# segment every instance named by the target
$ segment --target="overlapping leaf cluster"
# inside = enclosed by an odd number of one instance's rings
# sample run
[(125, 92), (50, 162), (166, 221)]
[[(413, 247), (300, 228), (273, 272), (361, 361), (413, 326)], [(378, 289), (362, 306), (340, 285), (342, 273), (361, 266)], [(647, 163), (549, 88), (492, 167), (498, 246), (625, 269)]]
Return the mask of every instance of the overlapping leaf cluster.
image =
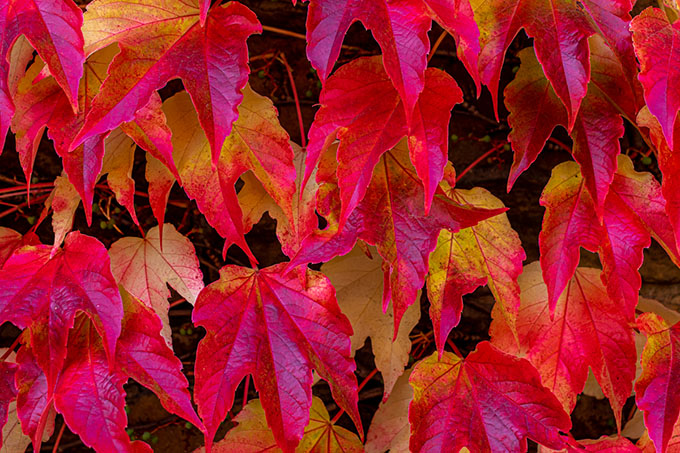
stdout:
[[(52, 213), (54, 244), (42, 245), (34, 234), (0, 231), (0, 320), (23, 329), (17, 353), (0, 363), (0, 422), (14, 416), (37, 450), (57, 412), (85, 444), (103, 452), (150, 451), (150, 446), (127, 437), (124, 384), (130, 378), (154, 391), (166, 409), (203, 430), (207, 451), (460, 451), (525, 451), (528, 438), (550, 449), (564, 451), (670, 451), (680, 445), (680, 398), (673, 390), (680, 382), (680, 328), (649, 312), (636, 317), (643, 251), (655, 238), (680, 265), (680, 192), (680, 22), (673, 6), (646, 9), (631, 19), (631, 0), (308, 0), (307, 55), (324, 84), (306, 148), (291, 142), (271, 101), (249, 88), (247, 37), (263, 30), (254, 13), (241, 3), (186, 0), (93, 0), (84, 13), (70, 0), (5, 0), (0, 6), (0, 136), (11, 130), (27, 182), (45, 129), (64, 165), (42, 214)], [(455, 37), (458, 56), (480, 92), (485, 85), (498, 109), (500, 74), (507, 49), (522, 29), (534, 43), (521, 51), (519, 71), (503, 92), (514, 158), (507, 189), (534, 162), (557, 126), (571, 136), (573, 161), (556, 166), (540, 200), (546, 210), (539, 239), (540, 262), (524, 266), (525, 252), (498, 199), (482, 188), (456, 189), (456, 172), (448, 161), (449, 120), (464, 95), (451, 75), (426, 65), (433, 21)], [(132, 170), (136, 146), (145, 152), (149, 199), (159, 226), (116, 242), (107, 250), (100, 240), (70, 231), (80, 201), (90, 222), (95, 186), (101, 176), (138, 226)], [(164, 220), (169, 194), (176, 182), (225, 241), (223, 251), (235, 244), (247, 254), (251, 267), (228, 265), (205, 287), (192, 242)], [(636, 446), (622, 437), (575, 442), (569, 416), (585, 386), (589, 368), (612, 406), (620, 432), (623, 406), (633, 392), (648, 431)], [(460, 321), (464, 295), (487, 284), (496, 300), (490, 337), (467, 357), (446, 349), (449, 333)], [(193, 322), (207, 331), (197, 351), (193, 399), (173, 348), (168, 319), (169, 285), (194, 307)], [(353, 354), (369, 335), (385, 386), (384, 402), (364, 437)], [(261, 269), (244, 236), (266, 211), (275, 220), (282, 251), (291, 261)], [(418, 321), (420, 290), (426, 288), (437, 351), (408, 370), (409, 332)], [(346, 31), (359, 20), (379, 43), (381, 55), (356, 59), (334, 70)], [(636, 129), (658, 158), (662, 184), (649, 173), (637, 172), (618, 144), (626, 128)], [(226, 437), (213, 446), (217, 430), (232, 409), (236, 388), (250, 374), (260, 397), (243, 408)], [(353, 419), (357, 433), (335, 426), (321, 400), (312, 396), (313, 371), (329, 384), (335, 403)], [(602, 269), (578, 268), (580, 247), (599, 254)], [(178, 77), (185, 90), (163, 100), (156, 91)], [(647, 336), (638, 377), (635, 335)], [(306, 266), (321, 262), (320, 272)]]

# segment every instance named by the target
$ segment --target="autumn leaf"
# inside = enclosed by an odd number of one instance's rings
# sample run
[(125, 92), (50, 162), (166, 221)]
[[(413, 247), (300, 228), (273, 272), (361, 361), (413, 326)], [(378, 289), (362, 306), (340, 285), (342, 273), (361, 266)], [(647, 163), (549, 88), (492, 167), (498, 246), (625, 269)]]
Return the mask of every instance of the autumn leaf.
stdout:
[(251, 34), (261, 32), (261, 27), (254, 14), (243, 5), (233, 2), (212, 9), (202, 27), (199, 21), (200, 11), (197, 3), (178, 0), (166, 0), (162, 5), (152, 2), (126, 2), (122, 4), (116, 0), (98, 0), (89, 4), (84, 18), (83, 33), (85, 40), (85, 50), (88, 55), (115, 42), (122, 49), (109, 66), (107, 75), (82, 127), (69, 147), (74, 148), (89, 138), (108, 132), (123, 123), (133, 120), (135, 112), (146, 105), (151, 95), (173, 78), (181, 78), (196, 108), (201, 126), (205, 132), (212, 151), (212, 162), (217, 163), (223, 143), (238, 115), (237, 108), (242, 99), (241, 91), (246, 84), (248, 73), (246, 40)]
[(670, 388), (677, 381), (680, 368), (675, 352), (679, 345), (680, 336), (678, 332), (680, 325), (676, 324), (669, 327), (658, 315), (651, 313), (644, 313), (637, 318), (637, 326), (647, 337), (647, 342), (641, 358), (643, 372), (635, 384), (636, 403), (639, 409), (643, 411), (645, 424), (649, 432), (649, 436), (657, 450), (664, 453), (667, 449), (680, 411), (680, 400)]
[(2, 3), (0, 10), (0, 104), (0, 151), (3, 147), (14, 109), (14, 105), (12, 100), (10, 54), (13, 46), (21, 36), (25, 36), (41, 57), (46, 62), (50, 72), (66, 95), (74, 111), (78, 109), (78, 85), (82, 74), (85, 57), (83, 47), (83, 35), (81, 29), (83, 18), (82, 12), (72, 0), (56, 2), (47, 0), (11, 0)]
[(649, 7), (634, 18), (630, 25), (636, 54), (640, 62), (640, 71), (639, 78), (644, 88), (644, 94), (649, 110), (658, 120), (667, 143), (674, 147), (676, 133), (675, 128), (676, 120), (680, 106), (680, 27), (679, 23), (671, 24), (663, 10)]
[[(402, 374), (408, 362), (411, 349), (410, 333), (420, 319), (420, 292), (416, 296), (416, 302), (407, 309), (402, 319), (395, 338), (394, 333), (394, 320), (391, 306), (384, 311), (382, 302), (383, 292), (383, 261), (377, 256), (369, 259), (357, 244), (348, 255), (332, 259), (321, 267), (321, 271), (327, 276), (336, 290), (337, 299), (341, 310), (348, 318), (354, 332), (352, 336), (352, 354), (363, 346), (366, 340), (370, 337), (376, 368), (381, 372), (384, 388), (383, 400), (388, 398), (395, 383)], [(371, 254), (375, 254), (375, 249), (371, 247)]]
[[(520, 306), (518, 278), (522, 270), (522, 262), (526, 257), (517, 233), (512, 228), (504, 213), (454, 233), (444, 229), (440, 232), (437, 245), (429, 259), (429, 273), (427, 279), (428, 298), (430, 302), (430, 317), (433, 323), (437, 348), (440, 354), (444, 351), (445, 342), (452, 328), (459, 323), (463, 305), (462, 296), (487, 283), (497, 302), (496, 307), (504, 313), (508, 319), (513, 318)], [(501, 209), (505, 208), (502, 202), (484, 189), (458, 190), (447, 187), (445, 191), (450, 198), (464, 206), (491, 209)]]
[(621, 411), (632, 390), (632, 383), (635, 377), (636, 350), (631, 326), (633, 322), (632, 312), (621, 310), (618, 302), (610, 299), (600, 277), (600, 270), (579, 267), (556, 304), (553, 320), (548, 314), (549, 310), (547, 287), (543, 281), (539, 264), (535, 262), (527, 265), (519, 279), (522, 303), (514, 326), (509, 324), (496, 305), (492, 314), (493, 320), (490, 330), (493, 345), (508, 353), (525, 357), (536, 367), (545, 386), (556, 396), (567, 412), (571, 412), (575, 406), (577, 395), (583, 391), (590, 367), (611, 405), (619, 427), (621, 423)]
[(164, 337), (168, 345), (172, 345), (168, 314), (170, 293), (168, 289), (168, 284), (193, 305), (204, 286), (203, 277), (194, 248), (190, 240), (179, 233), (172, 224), (165, 224), (163, 240), (161, 245), (160, 227), (153, 227), (146, 234), (144, 238), (124, 237), (112, 244), (109, 253), (111, 261), (111, 271), (117, 282), (131, 294), (152, 309), (162, 321)]
[(53, 189), (45, 203), (45, 205), (38, 224), (47, 216), (49, 210), (52, 209), (52, 228), (55, 236), (53, 250), (56, 251), (61, 245), (68, 232), (72, 230), (74, 216), (81, 200), (76, 190), (65, 176), (58, 176), (55, 180)]
[(413, 390), (409, 384), (409, 378), (411, 374), (411, 369), (404, 372), (396, 382), (388, 399), (381, 402), (371, 422), (366, 438), (365, 448), (367, 453), (383, 453), (388, 450), (395, 453), (405, 453), (409, 451), (410, 426), (408, 417), (409, 405), (413, 398)]
[(624, 437), (614, 436), (603, 436), (598, 439), (587, 439), (576, 441), (570, 440), (570, 444), (567, 448), (560, 450), (554, 450), (539, 446), (538, 453), (553, 453), (562, 452), (566, 453), (589, 452), (625, 453), (639, 453), (640, 451), (632, 442)]
[(464, 359), (446, 351), (438, 361), (436, 353), (418, 363), (410, 376), (410, 383), (414, 390), (414, 396), (409, 409), (409, 420), (411, 424), (410, 450), (415, 452), (428, 451), (457, 451), (464, 447), (479, 452), (504, 451), (515, 452), (526, 451), (528, 438), (554, 449), (562, 448), (564, 443), (558, 431), (568, 432), (571, 427), (571, 421), (553, 394), (541, 384), (540, 376), (529, 362), (503, 353), (487, 342), (481, 342), (474, 351)]
[(424, 74), (424, 89), (414, 107), (414, 119), (408, 127), (401, 99), (391, 83), (378, 56), (357, 59), (339, 69), (326, 83), (320, 97), (321, 108), (317, 113), (309, 134), (305, 180), (309, 177), (324, 151), (335, 137), (341, 141), (337, 149), (338, 169), (338, 183), (342, 205), (340, 216), (341, 227), (365, 195), (374, 170), (382, 154), (394, 147), (404, 136), (408, 136), (409, 153), (419, 179), (423, 182), (425, 211), (428, 212), (448, 158), (448, 125), (452, 107), (462, 101), (462, 93), (453, 79), (442, 71), (431, 68)]
[[(273, 435), (267, 424), (265, 417), (265, 412), (259, 399), (249, 401), (233, 420), (237, 425), (228, 432), (224, 439), (216, 443), (211, 450), (214, 453), (225, 453), (237, 451), (243, 453), (270, 452), (274, 453), (282, 451), (277, 445)], [(309, 422), (305, 429), (300, 443), (294, 451), (298, 453), (332, 453), (336, 452), (357, 453), (364, 451), (363, 446), (357, 435), (346, 429), (332, 423), (323, 401), (313, 396)], [(204, 453), (206, 449), (202, 448), (194, 453)]]
[(0, 227), (0, 269), (17, 248), (22, 245), (22, 235), (18, 232), (10, 228)]
[(199, 345), (197, 355), (195, 396), (201, 417), (206, 425), (206, 445), (210, 446), (218, 427), (232, 407), (235, 389), (246, 375), (251, 374), (263, 402), (267, 420), (280, 447), (285, 451), (292, 451), (300, 441), (308, 421), (311, 402), (312, 367), (330, 384), (334, 399), (349, 414), (361, 433), (361, 425), (357, 408), (357, 384), (353, 373), (355, 365), (350, 356), (351, 325), (338, 307), (333, 287), (323, 274), (308, 270), (304, 286), (294, 273), (284, 274), (285, 265), (281, 264), (257, 271), (232, 265), (222, 267), (220, 280), (208, 285), (199, 296), (192, 316), (195, 324), (204, 327), (207, 333)]
[[(244, 102), (239, 106), (240, 117), (233, 125), (232, 133), (225, 141), (219, 161), (213, 166), (210, 156), (210, 145), (199, 127), (194, 108), (185, 93), (177, 94), (163, 104), (170, 128), (173, 132), (174, 159), (185, 191), (190, 198), (194, 199), (209, 223), (226, 239), (224, 253), (231, 244), (236, 244), (247, 253), (252, 261), (257, 262), (245, 242), (241, 210), (234, 185), (242, 174), (250, 169), (288, 217), (292, 219), (292, 200), (296, 191), (294, 157), (287, 132), (280, 126), (277, 113), (271, 101), (246, 87), (243, 91)], [(157, 196), (158, 201), (168, 196), (161, 194), (172, 186), (167, 183), (168, 173), (155, 172), (149, 184), (156, 186), (156, 180), (163, 188)]]
[(382, 155), (376, 166), (365, 196), (350, 215), (343, 229), (339, 231), (340, 202), (337, 190), (336, 163), (332, 147), (323, 156), (317, 177), (320, 187), (317, 199), (317, 210), (328, 219), (330, 225), (325, 229), (316, 231), (305, 239), (301, 251), (289, 262), (289, 270), (300, 264), (329, 261), (332, 257), (347, 254), (359, 239), (376, 246), (384, 261), (385, 285), (383, 296), (383, 311), (392, 300), (396, 333), (405, 310), (414, 302), (418, 290), (422, 288), (428, 269), (429, 254), (435, 248), (438, 235), (442, 229), (456, 231), (503, 212), (503, 208), (492, 210), (468, 206), (451, 199), (439, 187), (433, 200), (429, 215), (425, 215), (423, 207), (423, 190), (408, 159), (404, 140), (398, 146)]
[(3, 322), (8, 321), (23, 329), (28, 328), (28, 338), (37, 361), (46, 374), (51, 391), (66, 358), (66, 345), (68, 333), (78, 311), (83, 311), (91, 318), (96, 329), (103, 338), (104, 349), (110, 361), (114, 358), (116, 340), (120, 334), (123, 309), (116, 282), (111, 274), (107, 251), (97, 239), (73, 231), (66, 238), (64, 247), (52, 256), (52, 247), (44, 245), (26, 246), (15, 252), (0, 271), (0, 316)]
[(276, 231), (283, 253), (291, 258), (299, 252), (303, 240), (318, 227), (318, 218), (315, 210), (316, 204), (316, 194), (318, 187), (314, 181), (309, 181), (303, 186), (306, 153), (297, 144), (290, 142), (291, 146), (295, 152), (294, 163), (296, 174), (296, 193), (292, 200), (292, 219), (287, 215), (279, 204), (274, 200), (252, 172), (247, 172), (240, 177), (243, 185), (238, 194), (239, 203), (243, 211), (244, 232), (251, 231), (252, 226), (259, 222), (262, 216), (266, 211), (276, 222)]
[(522, 27), (533, 40), (536, 56), (557, 96), (565, 106), (568, 118), (568, 129), (572, 130), (582, 99), (586, 94), (590, 73), (589, 51), (587, 39), (594, 31), (587, 13), (572, 2), (552, 0), (533, 0), (529, 1), (507, 0), (496, 0), (490, 1), (472, 0), (471, 4), (480, 32), (480, 52), (478, 61), (481, 81), (488, 86), (497, 112), (498, 92), (501, 68), (505, 54), (512, 41)]

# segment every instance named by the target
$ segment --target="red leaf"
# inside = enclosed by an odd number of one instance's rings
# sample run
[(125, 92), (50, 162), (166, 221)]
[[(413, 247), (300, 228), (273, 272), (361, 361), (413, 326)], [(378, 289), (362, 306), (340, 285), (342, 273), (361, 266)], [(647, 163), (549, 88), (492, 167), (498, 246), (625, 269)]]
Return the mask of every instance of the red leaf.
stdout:
[(22, 431), (30, 437), (36, 451), (38, 450), (42, 439), (44, 429), (53, 407), (53, 399), (48, 397), (49, 390), (47, 380), (30, 349), (23, 345), (17, 353), (16, 362), (19, 366), (16, 376), (16, 382), (18, 390), (17, 403), (17, 414), (21, 423)]
[(44, 245), (22, 247), (10, 258), (0, 272), (0, 315), (2, 322), (9, 321), (21, 328), (29, 328), (31, 347), (52, 388), (66, 356), (66, 345), (68, 330), (72, 325), (77, 311), (82, 310), (92, 319), (96, 328), (105, 339), (104, 345), (108, 356), (112, 360), (115, 350), (115, 343), (121, 331), (121, 321), (123, 317), (122, 305), (117, 285), (111, 274), (108, 254), (103, 245), (96, 239), (73, 232), (66, 237), (64, 248), (50, 257), (52, 248)]
[(54, 403), (56, 410), (64, 416), (64, 421), (74, 433), (79, 435), (83, 443), (99, 452), (152, 452), (151, 448), (141, 441), (131, 442), (125, 430), (127, 423), (123, 385), (127, 380), (127, 376), (119, 372), (110, 373), (110, 364), (105, 354), (98, 334), (87, 319), (80, 317), (69, 337), (69, 352), (54, 393)]
[(507, 120), (512, 129), (508, 137), (514, 151), (514, 158), (508, 179), (508, 192), (517, 179), (536, 159), (542, 150), (553, 129), (559, 125), (566, 126), (568, 121), (566, 110), (550, 85), (548, 80), (543, 73), (533, 48), (526, 48), (517, 53), (521, 60), (521, 65), (513, 81), (508, 84), (504, 92), (505, 102), (510, 113)]
[(13, 253), (16, 249), (22, 245), (22, 235), (19, 233), (9, 228), (4, 227), (0, 227), (0, 269)]
[(83, 65), (85, 58), (83, 50), (83, 36), (81, 30), (83, 19), (82, 12), (72, 0), (59, 1), (43, 0), (11, 0), (2, 2), (0, 9), (0, 107), (0, 150), (2, 149), (9, 124), (14, 111), (8, 77), (10, 71), (9, 54), (14, 43), (23, 34), (47, 64), (49, 70), (65, 93), (74, 111), (78, 109), (78, 86), (83, 70)]
[(568, 122), (569, 130), (573, 126), (581, 101), (585, 95), (590, 76), (589, 52), (587, 39), (594, 31), (585, 12), (574, 3), (560, 0), (496, 0), (490, 1), (472, 0), (474, 16), (481, 30), (487, 31), (480, 36), (479, 68), (482, 82), (488, 86), (494, 103), (495, 110), (497, 110), (498, 89), (501, 69), (505, 53), (511, 42), (522, 27), (534, 41), (535, 52), (553, 88), (565, 106), (568, 114)]
[(548, 315), (548, 293), (537, 262), (526, 266), (519, 280), (522, 302), (514, 327), (509, 325), (496, 306), (492, 315), (494, 319), (490, 331), (493, 345), (511, 354), (520, 354), (528, 359), (537, 369), (543, 382), (553, 393), (562, 404), (566, 411), (571, 412), (575, 406), (577, 395), (583, 391), (590, 366), (606, 397), (610, 400), (619, 428), (621, 423), (621, 412), (624, 404), (631, 393), (637, 355), (632, 331), (633, 315), (630, 310), (621, 310), (619, 302), (610, 299), (596, 269), (579, 268), (557, 302), (553, 320)]
[(357, 385), (353, 373), (355, 366), (350, 354), (351, 325), (338, 307), (333, 288), (327, 278), (317, 272), (307, 270), (305, 287), (295, 273), (281, 274), (286, 265), (281, 264), (258, 271), (236, 266), (225, 266), (221, 271), (221, 278), (204, 289), (199, 296), (193, 314), (194, 323), (206, 328), (207, 334), (199, 345), (196, 362), (196, 381), (195, 398), (207, 429), (206, 445), (210, 445), (219, 426), (232, 406), (236, 388), (246, 375), (251, 374), (261, 398), (268, 422), (280, 447), (286, 451), (292, 451), (299, 442), (308, 421), (312, 399), (311, 388), (313, 367), (330, 384), (334, 399), (352, 418), (361, 432), (361, 425), (357, 408)]
[(333, 147), (326, 152), (319, 168), (317, 179), (321, 185), (316, 209), (329, 220), (329, 226), (324, 230), (318, 230), (306, 238), (299, 252), (289, 264), (289, 269), (301, 264), (326, 261), (335, 256), (347, 254), (358, 239), (377, 246), (379, 254), (384, 258), (385, 286), (383, 297), (383, 311), (387, 308), (389, 301), (393, 301), (396, 334), (401, 318), (405, 311), (414, 301), (417, 291), (421, 289), (428, 270), (430, 253), (435, 248), (439, 232), (445, 228), (453, 232), (474, 225), (480, 221), (501, 213), (504, 209), (491, 210), (463, 205), (447, 196), (441, 188), (437, 189), (429, 215), (425, 215), (423, 208), (423, 190), (409, 162), (403, 140), (397, 147), (383, 154), (375, 168), (365, 196), (349, 216), (344, 228), (340, 232), (338, 222), (340, 203), (337, 190), (336, 165)]
[(161, 334), (162, 325), (157, 315), (140, 301), (124, 293), (123, 301), (125, 306), (125, 315), (122, 332), (118, 345), (116, 360), (117, 372), (130, 377), (140, 384), (151, 390), (157, 395), (165, 409), (187, 420), (197, 427), (204, 428), (191, 403), (191, 396), (187, 390), (188, 384), (187, 380), (181, 372), (182, 364), (165, 341)]
[(157, 8), (154, 2), (127, 3), (124, 8), (115, 0), (100, 0), (89, 4), (83, 28), (88, 54), (117, 42), (122, 49), (109, 66), (108, 75), (92, 105), (85, 122), (70, 147), (78, 146), (88, 138), (110, 131), (122, 123), (133, 120), (135, 112), (146, 105), (153, 92), (175, 77), (180, 77), (191, 97), (211, 147), (213, 162), (217, 163), (222, 145), (238, 115), (237, 108), (242, 99), (241, 90), (246, 85), (248, 73), (246, 40), (249, 35), (260, 32), (261, 27), (254, 14), (244, 6), (236, 2), (213, 8), (202, 27), (199, 22), (199, 10), (196, 5), (177, 0), (165, 4), (163, 8)]
[(511, 452), (527, 451), (526, 437), (554, 449), (562, 448), (565, 444), (558, 432), (571, 429), (571, 421), (554, 396), (541, 383), (539, 375), (529, 362), (503, 353), (487, 342), (481, 342), (475, 351), (463, 359), (449, 352), (444, 353), (440, 361), (435, 353), (417, 364), (410, 377), (410, 383), (414, 390), (414, 397), (409, 409), (409, 419), (411, 423), (410, 450), (415, 452), (428, 451), (457, 451), (464, 447), (476, 452), (506, 451)]
[(680, 413), (680, 399), (674, 389), (680, 379), (680, 360), (678, 360), (678, 348), (680, 348), (680, 324), (676, 324), (670, 327), (657, 315), (652, 313), (643, 313), (637, 320), (638, 328), (646, 334), (647, 342), (641, 360), (643, 372), (635, 384), (636, 402), (639, 409), (643, 411), (646, 427), (657, 451), (664, 452), (671, 438), (674, 426)]
[(658, 119), (667, 143), (673, 144), (675, 139), (675, 124), (680, 105), (680, 24), (676, 22), (672, 25), (663, 11), (659, 9), (650, 7), (634, 18), (630, 26), (633, 33), (633, 41), (635, 49), (641, 68), (639, 78), (644, 88), (645, 99), (652, 114)]
[(452, 78), (440, 70), (428, 69), (425, 75), (425, 87), (418, 102), (413, 106), (414, 114), (410, 129), (403, 111), (403, 106), (378, 57), (358, 58), (339, 69), (327, 82), (322, 92), (320, 101), (322, 105), (309, 132), (310, 141), (307, 148), (306, 180), (317, 163), (324, 149), (337, 137), (341, 141), (337, 151), (338, 167), (338, 176), (342, 205), (340, 220), (341, 227), (366, 193), (374, 168), (382, 154), (396, 145), (402, 137), (408, 135), (410, 155), (417, 173), (425, 188), (425, 206), (428, 211), (448, 158), (448, 124), (452, 107), (463, 100), (462, 93)]
[(566, 162), (554, 168), (550, 179), (541, 196), (540, 204), (546, 208), (541, 231), (539, 235), (540, 260), (544, 279), (548, 289), (550, 314), (553, 312), (558, 299), (571, 278), (579, 262), (579, 247), (583, 247), (593, 252), (597, 250), (602, 233), (600, 224), (595, 213), (593, 201), (586, 189), (577, 164), (573, 162)]

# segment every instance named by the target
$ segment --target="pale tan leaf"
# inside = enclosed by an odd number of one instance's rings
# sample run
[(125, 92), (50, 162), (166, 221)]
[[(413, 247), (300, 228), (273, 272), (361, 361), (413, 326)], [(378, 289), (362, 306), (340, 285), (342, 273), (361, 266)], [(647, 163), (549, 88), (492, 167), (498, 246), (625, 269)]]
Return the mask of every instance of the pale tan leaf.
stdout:
[(335, 258), (322, 266), (321, 270), (326, 274), (335, 288), (339, 305), (342, 311), (349, 319), (353, 329), (352, 344), (353, 352), (362, 347), (366, 339), (370, 336), (375, 359), (376, 366), (383, 376), (385, 397), (388, 397), (397, 379), (401, 376), (408, 361), (411, 344), (409, 334), (420, 318), (420, 291), (416, 298), (416, 302), (407, 309), (402, 320), (396, 337), (393, 342), (394, 332), (394, 319), (391, 304), (384, 313), (382, 304), (384, 275), (382, 267), (383, 263), (375, 248), (370, 248), (373, 259), (368, 258), (358, 245), (347, 255)]
[(167, 319), (169, 290), (167, 284), (173, 288), (190, 303), (194, 304), (199, 292), (203, 289), (203, 278), (193, 246), (189, 239), (180, 234), (171, 224), (166, 224), (164, 228), (163, 243), (161, 248), (159, 227), (150, 228), (145, 238), (126, 237), (119, 240), (112, 245), (109, 252), (112, 272), (117, 281), (131, 294), (155, 310), (164, 322), (162, 334), (171, 345), (170, 331)]
[(388, 399), (381, 403), (372, 421), (367, 435), (365, 447), (367, 453), (383, 453), (388, 450), (392, 453), (409, 453), (410, 424), (408, 418), (409, 405), (413, 397), (413, 390), (408, 381), (411, 373), (410, 368), (398, 379)]

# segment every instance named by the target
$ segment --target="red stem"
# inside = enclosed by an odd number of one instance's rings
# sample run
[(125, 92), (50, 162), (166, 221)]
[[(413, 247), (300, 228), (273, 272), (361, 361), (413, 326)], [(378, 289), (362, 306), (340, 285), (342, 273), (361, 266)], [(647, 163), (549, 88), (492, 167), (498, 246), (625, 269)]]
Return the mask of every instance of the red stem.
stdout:
[[(362, 381), (359, 385), (357, 389), (357, 393), (361, 391), (370, 380), (376, 375), (378, 371), (375, 367)], [(331, 421), (331, 424), (335, 424), (344, 413), (344, 409), (341, 408), (340, 410)]]
[(453, 342), (449, 339), (447, 339), (446, 342), (454, 351), (460, 358), (464, 358), (463, 354), (460, 351)]
[(287, 62), (283, 53), (281, 53), (280, 58), (286, 69), (288, 74), (291, 85), (295, 103), (297, 114), (301, 137), (301, 144), (304, 149), (306, 146), (306, 142), (305, 131), (301, 111), (301, 109), (298, 96), (294, 78), (290, 67)]
[(492, 148), (479, 157), (474, 161), (457, 176), (456, 181), (456, 185), (463, 176), (471, 170), (483, 160), (492, 154), (496, 152), (504, 146), (504, 143), (502, 143)]
[(66, 425), (64, 421), (61, 427), (54, 444), (52, 451), (52, 453), (57, 453), (60, 442), (65, 430)]

